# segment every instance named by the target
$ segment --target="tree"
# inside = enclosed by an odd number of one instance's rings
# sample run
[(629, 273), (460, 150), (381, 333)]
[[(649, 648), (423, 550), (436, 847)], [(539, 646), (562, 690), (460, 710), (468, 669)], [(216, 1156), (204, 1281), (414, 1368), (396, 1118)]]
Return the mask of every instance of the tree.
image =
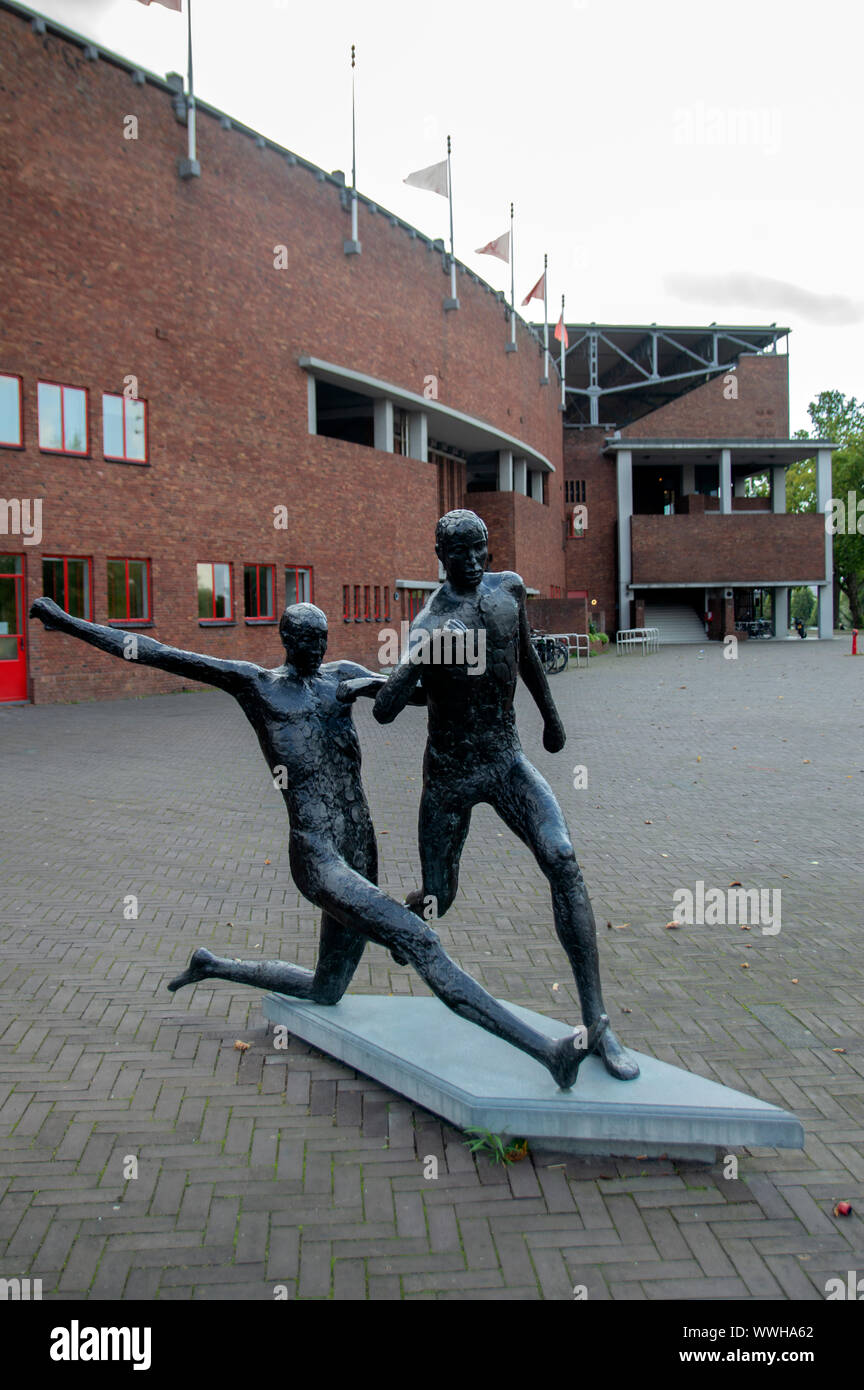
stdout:
[[(810, 433), (799, 429), (794, 437), (829, 440), (841, 446), (832, 456), (832, 496), (847, 503), (848, 493), (853, 493), (856, 501), (864, 496), (864, 402), (835, 390), (822, 391), (807, 407), (812, 427)], [(835, 534), (833, 544), (835, 586), (847, 597), (853, 627), (861, 627), (864, 608), (864, 534), (859, 533), (856, 526), (857, 513), (847, 524), (846, 529)], [(787, 512), (811, 512), (817, 509), (817, 474), (815, 458), (791, 465), (787, 472)], [(835, 603), (835, 621), (839, 605)]]
[(816, 613), (816, 599), (811, 589), (806, 586), (793, 588), (791, 597), (790, 612), (793, 623), (800, 618), (805, 626), (810, 626), (814, 621)]

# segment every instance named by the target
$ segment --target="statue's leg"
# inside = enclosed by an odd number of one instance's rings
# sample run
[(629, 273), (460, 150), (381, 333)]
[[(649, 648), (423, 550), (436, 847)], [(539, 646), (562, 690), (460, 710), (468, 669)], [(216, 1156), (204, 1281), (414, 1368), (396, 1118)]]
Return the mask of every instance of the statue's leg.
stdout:
[[(548, 783), (523, 755), (513, 762), (491, 804), (512, 831), (531, 849), (550, 884), (556, 932), (570, 962), (577, 986), (585, 1024), (589, 1027), (606, 1012), (602, 994), (594, 915), (581, 871), (577, 862), (563, 813)], [(632, 1079), (639, 1075), (638, 1064), (625, 1050), (611, 1029), (607, 1029), (597, 1049), (610, 1073), (620, 1079)]]
[(408, 894), (405, 901), (414, 913), (429, 920), (443, 916), (454, 901), (458, 888), (460, 858), (470, 826), (472, 803), (457, 802), (451, 794), (446, 795), (434, 783), (425, 785), (421, 798), (418, 821), (418, 837), (423, 887)]
[[(453, 1011), (523, 1051), (546, 1067), (562, 1089), (572, 1087), (583, 1058), (597, 1043), (609, 1021), (604, 1018), (595, 1020), (587, 1033), (571, 1034), (554, 1041), (529, 1026), (498, 1002), (448, 957), (434, 932), (420, 924), (410, 910), (388, 897), (339, 858), (306, 852), (291, 864), (295, 879), (303, 893), (349, 929), (362, 934), (409, 961), (432, 990)], [(430, 1052), (434, 1052), (434, 1040), (430, 1040)]]

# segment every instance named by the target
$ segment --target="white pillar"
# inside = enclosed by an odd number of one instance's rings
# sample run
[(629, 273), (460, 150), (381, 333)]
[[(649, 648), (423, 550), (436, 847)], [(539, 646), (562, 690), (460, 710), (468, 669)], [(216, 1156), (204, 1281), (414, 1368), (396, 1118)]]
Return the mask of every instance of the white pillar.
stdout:
[(731, 473), (731, 450), (726, 448), (721, 450), (720, 471), (720, 514), (730, 514), (732, 510), (731, 500), (732, 496)]
[(632, 576), (631, 543), (631, 520), (633, 507), (632, 451), (626, 450), (617, 453), (618, 566), (619, 588), (619, 629), (630, 626), (630, 587)]
[(533, 500), (542, 503), (543, 499), (543, 473), (539, 470), (530, 470), (530, 495)]
[(502, 492), (512, 492), (514, 485), (513, 455), (511, 450), (500, 450), (498, 457), (498, 490)]
[(789, 586), (776, 586), (773, 591), (773, 613), (775, 638), (782, 639), (787, 636), (789, 625)]
[(771, 469), (771, 490), (772, 512), (786, 514), (786, 466), (778, 466)]
[[(820, 639), (829, 639), (833, 637), (834, 622), (833, 603), (833, 537), (826, 525), (825, 530), (825, 572), (824, 581), (818, 584), (818, 634)], [(831, 449), (818, 449), (817, 454), (817, 510), (824, 518), (832, 492)]]
[(517, 457), (514, 461), (514, 491), (528, 496), (528, 472), (526, 459)]
[(394, 420), (393, 403), (387, 398), (376, 398), (374, 402), (374, 447), (379, 450), (387, 452), (393, 452), (393, 436)]
[(424, 462), (428, 462), (428, 418), (425, 412), (409, 412), (409, 456), (413, 458)]
[(312, 435), (317, 434), (317, 405), (316, 380), (310, 373), (307, 377), (307, 399), (308, 421), (308, 432)]

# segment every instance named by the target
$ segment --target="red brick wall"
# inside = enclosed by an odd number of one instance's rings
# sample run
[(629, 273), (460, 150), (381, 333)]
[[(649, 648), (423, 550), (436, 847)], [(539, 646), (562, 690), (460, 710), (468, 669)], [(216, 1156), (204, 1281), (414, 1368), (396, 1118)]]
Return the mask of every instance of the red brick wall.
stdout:
[(483, 519), (489, 531), (489, 547), (492, 569), (497, 570), (512, 569), (521, 575), (528, 587), (536, 588), (542, 597), (548, 597), (552, 586), (562, 586), (564, 581), (561, 509), (561, 482), (559, 473), (547, 477), (547, 486), (553, 491), (554, 503), (545, 505), (521, 494), (512, 492), (466, 494), (465, 504)]
[[(545, 591), (564, 580), (560, 514), (561, 426), (554, 389), (539, 386), (542, 363), (535, 340), (518, 326), (518, 353), (505, 353), (508, 332), (503, 304), (464, 273), (457, 280), (462, 309), (445, 314), (441, 302), (450, 289), (440, 254), (360, 204), (361, 256), (343, 255), (351, 221), (336, 186), (199, 111), (200, 178), (181, 183), (175, 167), (186, 141), (166, 92), (103, 60), (89, 63), (75, 45), (51, 35), (37, 36), (21, 18), (0, 10), (3, 64), (0, 236), (8, 273), (0, 342), (0, 369), (24, 376), (25, 451), (0, 451), (4, 495), (44, 499), (41, 546), (2, 545), (27, 554), (30, 602), (42, 592), (41, 554), (92, 556), (96, 621), (107, 617), (105, 559), (110, 555), (151, 559), (156, 639), (277, 665), (281, 654), (275, 628), (245, 628), (242, 607), (242, 563), (276, 563), (279, 600), (284, 563), (314, 567), (314, 597), (331, 619), (331, 653), (374, 661), (378, 645), (372, 624), (342, 624), (342, 584), (394, 585), (395, 578), (436, 578), (437, 475), (434, 466), (307, 434), (307, 378), (297, 358), (310, 354), (423, 393), (425, 376), (435, 375), (441, 402), (485, 420), (543, 453), (554, 465), (547, 508), (518, 497), (510, 546), (498, 542), (497, 568), (518, 568), (528, 584)], [(29, 652), (33, 698), (41, 702), (178, 689), (177, 678), (128, 667), (30, 623)], [(39, 377), (90, 388), (90, 456), (84, 460), (44, 455), (37, 448), (36, 383)], [(101, 443), (101, 392), (120, 392), (131, 373), (148, 405), (149, 467), (105, 462)], [(197, 620), (195, 562), (224, 560), (233, 561), (238, 626), (201, 630)], [(138, 116), (139, 139), (123, 139), (124, 115)], [(273, 508), (288, 506), (288, 531), (274, 529)], [(274, 270), (274, 246), (287, 246), (288, 269)]]
[(617, 564), (616, 538), (617, 506), (616, 469), (614, 459), (602, 457), (601, 449), (610, 429), (597, 427), (585, 429), (566, 429), (564, 433), (565, 479), (584, 481), (587, 512), (587, 528), (582, 538), (565, 540), (566, 591), (587, 590), (589, 602), (596, 598), (597, 602), (592, 611), (605, 617), (605, 630), (613, 635), (617, 628), (616, 614), (617, 606), (616, 580)]
[(763, 515), (754, 512), (748, 515), (639, 515), (631, 517), (633, 584), (683, 583), (706, 584), (804, 581), (814, 582), (825, 578), (825, 536), (823, 516), (814, 514)]
[[(716, 377), (621, 430), (622, 437), (666, 439), (671, 438), (713, 438), (742, 439), (763, 437), (786, 438), (789, 430), (788, 383), (788, 356), (780, 354), (757, 355), (747, 354), (739, 359), (732, 384), (725, 375)], [(737, 389), (737, 398), (726, 398), (734, 385)]]

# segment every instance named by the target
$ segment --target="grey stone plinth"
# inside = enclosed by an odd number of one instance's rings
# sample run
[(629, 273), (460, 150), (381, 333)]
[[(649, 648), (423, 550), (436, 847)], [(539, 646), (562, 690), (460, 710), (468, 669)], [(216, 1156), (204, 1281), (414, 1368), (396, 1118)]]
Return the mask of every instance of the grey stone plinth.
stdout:
[[(717, 1149), (744, 1146), (803, 1148), (803, 1127), (792, 1113), (637, 1052), (641, 1077), (624, 1083), (609, 1076), (598, 1057), (587, 1057), (571, 1092), (560, 1091), (546, 1069), (522, 1052), (455, 1015), (437, 999), (350, 995), (331, 1008), (271, 994), (264, 1001), (265, 1016), (297, 1037), (463, 1129), (475, 1126), (504, 1135), (528, 1138), (534, 1147), (577, 1153), (659, 1155), (712, 1160)], [(568, 1025), (511, 1004), (512, 1011), (548, 1036), (557, 1038), (572, 1030)]]

